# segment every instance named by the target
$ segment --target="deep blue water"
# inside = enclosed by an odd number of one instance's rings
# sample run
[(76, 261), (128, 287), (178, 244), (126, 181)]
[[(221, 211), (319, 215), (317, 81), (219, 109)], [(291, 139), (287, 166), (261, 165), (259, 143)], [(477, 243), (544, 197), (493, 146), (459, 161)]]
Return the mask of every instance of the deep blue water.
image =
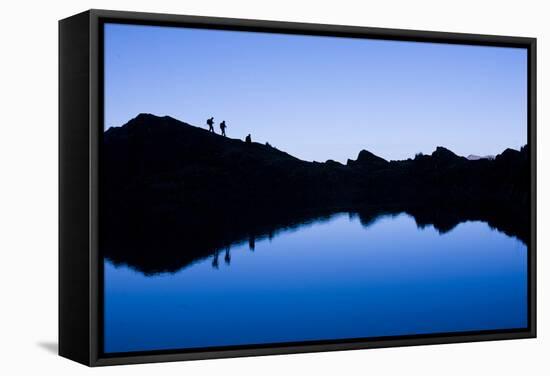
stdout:
[(217, 268), (213, 267), (213, 258), (203, 259), (177, 272), (148, 276), (125, 266), (116, 266), (106, 260), (104, 266), (104, 350), (108, 353), (286, 342), (521, 328), (527, 327), (527, 247), (521, 241), (497, 231), (482, 222), (464, 222), (449, 232), (441, 234), (431, 226), (419, 228), (412, 217), (405, 214), (382, 217), (367, 227), (362, 226), (358, 218), (342, 212), (326, 221), (305, 225), (291, 231), (282, 232), (272, 239), (257, 240), (253, 252), (246, 243), (231, 246), (229, 264), (223, 251), (219, 256)]

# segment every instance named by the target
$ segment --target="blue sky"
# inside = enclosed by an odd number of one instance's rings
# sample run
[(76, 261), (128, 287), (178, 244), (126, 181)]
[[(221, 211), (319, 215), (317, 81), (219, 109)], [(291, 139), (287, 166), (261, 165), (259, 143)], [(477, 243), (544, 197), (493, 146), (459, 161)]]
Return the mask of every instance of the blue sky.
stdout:
[(315, 161), (355, 159), (361, 149), (366, 149), (386, 159), (405, 159), (419, 152), (430, 153), (438, 146), (444, 146), (461, 155), (478, 154), (498, 154), (508, 147), (517, 149), (527, 143), (527, 49), (341, 38), (114, 24), (106, 24), (105, 32), (105, 127), (120, 126), (141, 112), (171, 116), (197, 126), (205, 127), (206, 118), (214, 116), (217, 130), (220, 121), (226, 120), (228, 137), (243, 138), (250, 132), (254, 141), (267, 142), (304, 160)]

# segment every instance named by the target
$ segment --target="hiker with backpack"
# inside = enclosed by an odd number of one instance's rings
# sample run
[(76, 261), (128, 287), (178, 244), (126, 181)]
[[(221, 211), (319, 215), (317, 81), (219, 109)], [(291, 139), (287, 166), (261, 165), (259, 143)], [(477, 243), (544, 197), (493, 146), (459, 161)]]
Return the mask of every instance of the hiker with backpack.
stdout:
[(220, 127), (222, 136), (226, 136), (226, 134), (225, 130), (227, 126), (226, 125), (225, 120), (224, 120), (220, 123)]
[(214, 117), (210, 117), (212, 118), (207, 119), (206, 123), (207, 123), (209, 127), (209, 131), (215, 133), (214, 128), (214, 120), (213, 122)]

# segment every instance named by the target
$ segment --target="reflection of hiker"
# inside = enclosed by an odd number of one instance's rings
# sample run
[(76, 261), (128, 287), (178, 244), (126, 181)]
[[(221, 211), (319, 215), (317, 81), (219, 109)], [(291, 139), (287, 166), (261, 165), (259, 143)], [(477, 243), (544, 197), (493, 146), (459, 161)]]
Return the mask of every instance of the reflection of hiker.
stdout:
[(224, 120), (220, 123), (220, 127), (222, 136), (226, 136), (225, 130), (227, 126), (226, 125), (225, 120)]
[(219, 252), (216, 250), (214, 254), (214, 256), (212, 262), (212, 267), (216, 269), (218, 269), (219, 265), (218, 260)]
[(226, 264), (229, 265), (231, 261), (230, 248), (228, 245), (225, 250), (225, 255), (224, 259)]
[(247, 143), (251, 143), (252, 142), (251, 140), (251, 136), (252, 135), (248, 134), (245, 139), (246, 144)]
[(214, 117), (212, 117), (207, 120), (207, 123), (209, 127), (209, 131), (213, 132), (214, 133), (215, 133), (214, 130), (213, 124), (214, 126), (214, 120), (213, 122)]

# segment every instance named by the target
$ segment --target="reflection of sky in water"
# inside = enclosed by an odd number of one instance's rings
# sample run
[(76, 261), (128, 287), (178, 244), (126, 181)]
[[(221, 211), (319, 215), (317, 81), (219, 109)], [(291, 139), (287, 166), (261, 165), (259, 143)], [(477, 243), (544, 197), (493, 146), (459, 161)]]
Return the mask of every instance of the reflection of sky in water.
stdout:
[(257, 240), (253, 254), (245, 243), (232, 247), (230, 265), (224, 261), (224, 252), (220, 253), (218, 270), (212, 267), (212, 258), (200, 261), (174, 274), (147, 276), (123, 266), (117, 267), (105, 261), (105, 352), (117, 352), (318, 340), (482, 330), (521, 328), (527, 326), (527, 247), (520, 241), (493, 230), (483, 222), (465, 222), (442, 236), (431, 226), (419, 230), (413, 218), (404, 214), (384, 217), (368, 227), (362, 227), (357, 217), (340, 214), (328, 221), (281, 233), (272, 239)]

